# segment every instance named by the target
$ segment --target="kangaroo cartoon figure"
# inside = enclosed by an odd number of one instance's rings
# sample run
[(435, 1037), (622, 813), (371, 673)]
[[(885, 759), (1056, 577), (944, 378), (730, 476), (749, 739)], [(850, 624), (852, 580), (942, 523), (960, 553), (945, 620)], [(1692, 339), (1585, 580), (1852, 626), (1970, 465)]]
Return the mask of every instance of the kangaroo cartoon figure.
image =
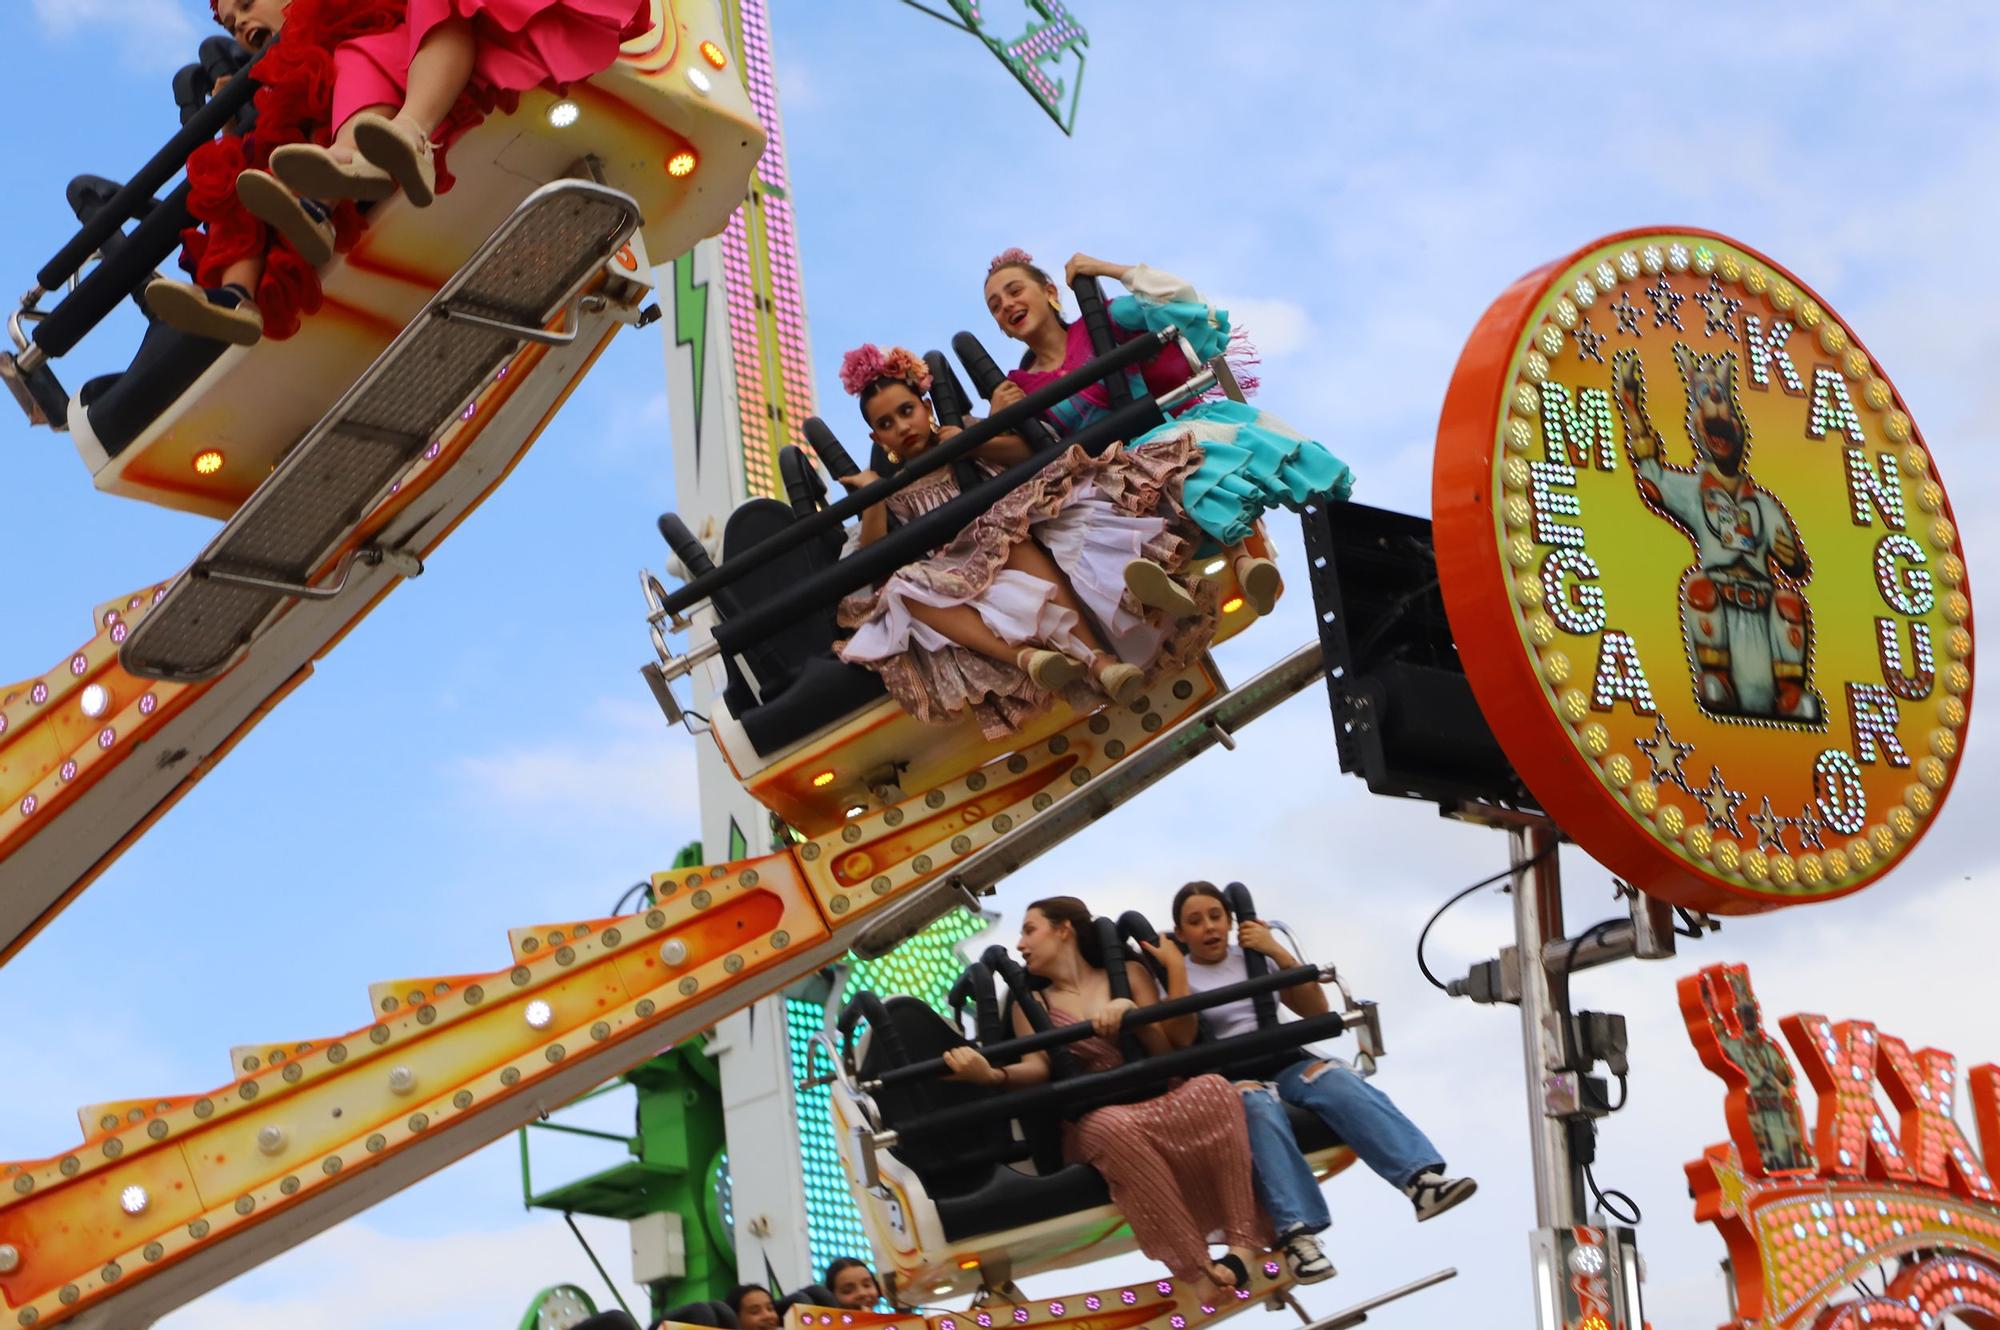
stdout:
[(1812, 613), (1801, 589), (1811, 578), (1811, 565), (1792, 519), (1776, 497), (1756, 484), (1746, 467), (1751, 435), (1735, 393), (1735, 354), (1703, 354), (1677, 343), (1674, 350), (1689, 402), (1687, 425), (1698, 465), (1687, 469), (1665, 461), (1665, 440), (1647, 413), (1643, 364), (1631, 348), (1615, 355), (1611, 371), (1638, 490), (1649, 507), (1681, 530), (1693, 543), (1696, 561), (1680, 581), (1681, 614), (1700, 705), (1711, 714), (1817, 724), (1824, 705), (1808, 680)]

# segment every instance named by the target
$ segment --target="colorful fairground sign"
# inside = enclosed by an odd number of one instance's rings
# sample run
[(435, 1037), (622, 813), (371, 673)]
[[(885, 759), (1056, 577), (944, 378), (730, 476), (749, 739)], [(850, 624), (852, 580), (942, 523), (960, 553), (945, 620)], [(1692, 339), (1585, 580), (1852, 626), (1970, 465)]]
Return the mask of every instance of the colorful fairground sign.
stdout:
[[(1953, 1115), (1958, 1086), (1953, 1055), (1931, 1047), (1919, 1050), (1859, 1019), (1837, 1022), (1812, 1014), (1785, 1017), (1778, 1024), (1817, 1096), (1811, 1125), (1800, 1101), (1791, 1057), (1766, 1028), (1745, 966), (1715, 964), (1679, 981), (1679, 1003), (1701, 1062), (1725, 1082), (1728, 1138), (1686, 1166), (1697, 1220), (1714, 1224), (1727, 1244), (1735, 1326), (1748, 1330), (1888, 1330), (1944, 1325), (1949, 1314), (1970, 1327), (2000, 1327), (2000, 1194), (1992, 1180), (2000, 1165), (2000, 1067), (1984, 1063), (1968, 1073), (1973, 1115), (1985, 1153), (1976, 1150)], [(1898, 1114), (1893, 1129), (1885, 1117), (1878, 1090)], [(1876, 1287), (1866, 1283), (1886, 1267), (1895, 1270)]]
[(1712, 233), (1676, 229), (1616, 235), (1522, 278), (1485, 313), (1457, 367), (1441, 421), (1433, 501), (1440, 580), (1461, 655), (1483, 711), (1535, 798), (1594, 857), (1646, 892), (1690, 908), (1738, 914), (1830, 899), (1872, 884), (1903, 858), (1935, 817), (1952, 783), (1972, 703), (1973, 624), (1963, 549), (1936, 463), (1886, 374), (1843, 319), (1791, 272), (1747, 247)]
[[(948, 0), (958, 19), (954, 24), (977, 36), (1002, 62), (1065, 134), (1073, 134), (1089, 37), (1087, 31), (1068, 13), (1064, 0), (976, 0)], [(1000, 10), (1012, 11), (1024, 7), (1029, 14), (1025, 30), (1012, 37), (997, 37), (995, 25)], [(904, 1), (949, 23), (954, 20), (914, 0)]]

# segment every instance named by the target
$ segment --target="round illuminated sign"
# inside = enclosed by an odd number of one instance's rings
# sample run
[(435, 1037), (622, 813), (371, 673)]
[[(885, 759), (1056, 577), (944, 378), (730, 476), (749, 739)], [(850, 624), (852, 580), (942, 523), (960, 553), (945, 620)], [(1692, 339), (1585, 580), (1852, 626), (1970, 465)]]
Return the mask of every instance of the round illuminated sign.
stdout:
[(1521, 279), (1486, 312), (1459, 361), (1441, 419), (1433, 500), (1440, 579), (1461, 657), (1485, 716), (1535, 798), (1595, 858), (1646, 892), (1694, 908), (1741, 914), (1833, 898), (1878, 880), (1920, 839), (1950, 789), (1965, 732), (1973, 687), (1971, 604), (1959, 534), (1932, 457), (1889, 380), (1841, 318), (1786, 269), (1732, 240), (1691, 230), (1617, 235)]

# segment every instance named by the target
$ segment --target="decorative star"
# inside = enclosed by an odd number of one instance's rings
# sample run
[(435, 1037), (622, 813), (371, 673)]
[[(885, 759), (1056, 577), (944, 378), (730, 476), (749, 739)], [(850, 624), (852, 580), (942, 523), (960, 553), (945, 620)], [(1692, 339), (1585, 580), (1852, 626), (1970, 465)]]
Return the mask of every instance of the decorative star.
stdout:
[(1654, 306), (1654, 320), (1653, 327), (1657, 329), (1670, 323), (1676, 331), (1685, 331), (1678, 310), (1686, 297), (1674, 289), (1663, 274), (1654, 285), (1646, 288), (1646, 293)]
[(1758, 832), (1758, 850), (1772, 850), (1782, 853), (1788, 853), (1784, 838), (1784, 830), (1793, 823), (1791, 819), (1776, 814), (1772, 807), (1770, 797), (1766, 794), (1760, 811), (1749, 816), (1748, 820)]
[(1640, 333), (1644, 310), (1631, 302), (1629, 291), (1621, 290), (1618, 301), (1609, 307), (1616, 319), (1618, 333), (1637, 337)]
[(1792, 825), (1798, 829), (1802, 849), (1808, 846), (1820, 850), (1825, 850), (1824, 833), (1827, 825), (1812, 802), (1808, 800), (1798, 817), (1791, 819)]
[(1718, 766), (1712, 765), (1710, 782), (1699, 791), (1691, 791), (1703, 806), (1707, 825), (1713, 829), (1725, 828), (1733, 835), (1741, 836), (1742, 832), (1735, 816), (1735, 808), (1746, 800), (1745, 794), (1727, 787)]
[(1694, 744), (1677, 742), (1673, 738), (1663, 715), (1657, 715), (1654, 735), (1650, 738), (1634, 739), (1634, 743), (1648, 758), (1651, 765), (1650, 776), (1655, 785), (1670, 781), (1684, 790), (1689, 790), (1683, 764), (1686, 755), (1694, 750)]
[(1711, 338), (1719, 332), (1728, 340), (1739, 341), (1735, 318), (1743, 303), (1740, 299), (1728, 297), (1725, 289), (1718, 278), (1711, 276), (1709, 290), (1698, 294), (1695, 299), (1703, 307), (1705, 319), (1704, 335)]
[(1600, 364), (1605, 364), (1601, 349), (1609, 336), (1592, 330), (1586, 315), (1572, 334), (1576, 340), (1579, 361), (1594, 361)]

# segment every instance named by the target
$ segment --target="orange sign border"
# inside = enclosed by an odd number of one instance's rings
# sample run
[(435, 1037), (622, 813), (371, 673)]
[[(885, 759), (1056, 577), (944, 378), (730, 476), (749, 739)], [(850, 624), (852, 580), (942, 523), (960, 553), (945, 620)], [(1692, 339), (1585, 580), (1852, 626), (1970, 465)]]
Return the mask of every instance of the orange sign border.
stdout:
[[(1487, 722), (1517, 771), (1547, 813), (1587, 852), (1636, 888), (1678, 904), (1719, 914), (1749, 914), (1838, 899), (1875, 883), (1922, 839), (1936, 815), (1923, 818), (1899, 850), (1845, 883), (1794, 899), (1701, 869), (1666, 846), (1611, 794), (1546, 700), (1540, 676), (1516, 624), (1496, 509), (1495, 459), (1515, 362), (1525, 349), (1530, 320), (1555, 280), (1585, 257), (1617, 244), (1670, 236), (1713, 240), (1763, 264), (1830, 315), (1834, 308), (1784, 265), (1728, 235), (1695, 227), (1645, 226), (1603, 236), (1518, 278), (1488, 307), (1466, 342), (1446, 394), (1438, 428), (1432, 496), (1434, 542), (1441, 589), (1464, 669)], [(1941, 809), (1963, 759), (1962, 747), (1934, 795)], [(1955, 522), (1947, 494), (1938, 515)], [(1969, 714), (1974, 686), (1961, 694)], [(1911, 439), (1921, 445), (1922, 433), (1912, 425)], [(1874, 372), (1895, 387), (1878, 362)], [(1973, 631), (1969, 610), (1962, 626)]]

